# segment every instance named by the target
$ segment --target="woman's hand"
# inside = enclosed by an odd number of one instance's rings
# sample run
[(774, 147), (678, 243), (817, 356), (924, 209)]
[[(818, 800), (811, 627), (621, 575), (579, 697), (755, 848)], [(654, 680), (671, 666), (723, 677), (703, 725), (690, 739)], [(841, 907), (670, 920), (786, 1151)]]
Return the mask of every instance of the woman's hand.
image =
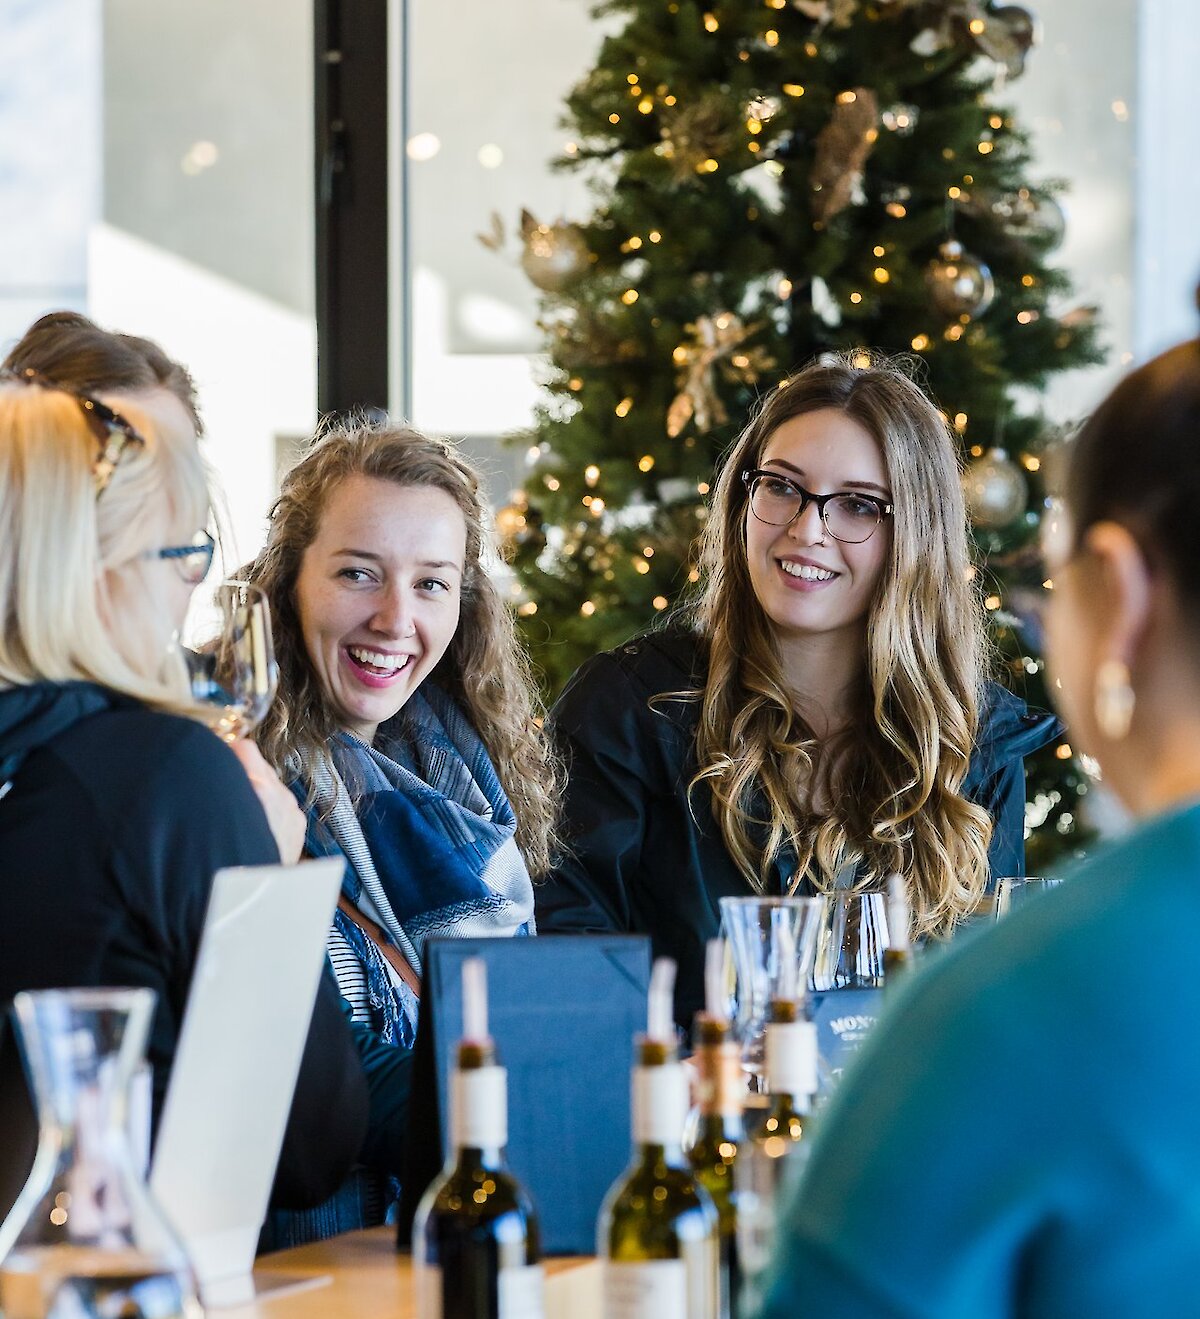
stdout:
[(302, 854), (306, 830), (306, 819), (294, 796), (281, 782), (275, 772), (265, 760), (254, 742), (242, 739), (227, 743), (240, 761), (259, 799), (278, 847), (281, 861), (286, 864), (296, 863)]

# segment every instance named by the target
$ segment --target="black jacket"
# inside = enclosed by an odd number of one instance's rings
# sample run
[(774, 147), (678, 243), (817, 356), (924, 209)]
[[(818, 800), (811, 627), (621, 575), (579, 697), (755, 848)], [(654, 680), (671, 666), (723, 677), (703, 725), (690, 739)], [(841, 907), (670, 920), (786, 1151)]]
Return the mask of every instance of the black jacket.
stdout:
[[(0, 692), (0, 1006), (24, 988), (142, 985), (158, 993), (147, 1053), (154, 1070), (155, 1114), (165, 1093), (214, 872), (223, 866), (278, 863), (278, 851), (260, 805), (239, 762), (216, 736), (194, 721), (146, 709), (137, 702), (86, 683), (44, 684)], [(321, 1201), (336, 1188), (360, 1152), (367, 1126), (368, 1092), (356, 1049), (331, 977), (325, 977), (318, 995), (280, 1161), (272, 1202), (300, 1207)], [(0, 1043), (0, 1213), (6, 1210), (28, 1170), (36, 1133), (10, 1026)], [(246, 1012), (264, 1011), (265, 1006), (247, 1003)]]
[[(719, 898), (753, 893), (724, 845), (705, 793), (687, 794), (695, 766), (694, 741), (699, 709), (695, 701), (648, 702), (655, 695), (703, 687), (706, 661), (695, 635), (678, 629), (648, 634), (586, 662), (573, 677), (552, 711), (552, 728), (570, 769), (564, 809), (565, 854), (546, 883), (535, 889), (540, 932), (636, 931), (651, 935), (654, 954), (673, 957), (678, 965), (676, 1019), (686, 1028), (702, 1004), (705, 943), (719, 931)], [(989, 684), (987, 709), (964, 787), (966, 795), (989, 812), (995, 824), (988, 858), (993, 876), (1024, 873), (1024, 757), (1049, 741), (1062, 729), (1054, 715), (1028, 713), (1023, 702), (999, 686)], [(781, 893), (787, 877), (779, 867), (775, 876)]]

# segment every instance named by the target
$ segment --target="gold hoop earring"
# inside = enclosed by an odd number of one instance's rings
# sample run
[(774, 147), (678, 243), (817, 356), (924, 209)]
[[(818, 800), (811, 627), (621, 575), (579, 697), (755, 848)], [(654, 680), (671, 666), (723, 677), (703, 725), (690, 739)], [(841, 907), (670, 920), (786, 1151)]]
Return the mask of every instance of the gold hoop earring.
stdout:
[(1126, 738), (1130, 728), (1135, 705), (1135, 695), (1130, 682), (1130, 671), (1124, 662), (1114, 659), (1108, 659), (1101, 664), (1096, 674), (1094, 700), (1094, 712), (1097, 725), (1105, 737), (1115, 742)]

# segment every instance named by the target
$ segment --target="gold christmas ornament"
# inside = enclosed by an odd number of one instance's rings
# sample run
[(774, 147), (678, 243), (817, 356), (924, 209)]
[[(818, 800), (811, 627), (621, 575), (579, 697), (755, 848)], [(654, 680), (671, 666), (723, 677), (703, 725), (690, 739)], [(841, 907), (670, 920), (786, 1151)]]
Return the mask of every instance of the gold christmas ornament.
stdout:
[(690, 343), (682, 344), (674, 350), (673, 359), (678, 368), (677, 379), (679, 391), (667, 411), (667, 434), (676, 438), (691, 420), (697, 433), (706, 434), (715, 426), (728, 420), (728, 415), (716, 390), (716, 374), (718, 366), (726, 379), (751, 384), (774, 365), (773, 360), (761, 346), (746, 349), (745, 344), (761, 327), (761, 322), (746, 326), (734, 313), (722, 312), (715, 316), (702, 316), (684, 328), (693, 336)]
[(839, 94), (831, 118), (818, 135), (810, 182), (813, 193), (812, 208), (814, 221), (823, 225), (850, 204), (861, 181), (862, 170), (878, 138), (879, 110), (875, 93), (867, 88), (859, 87)]
[(660, 110), (661, 140), (658, 151), (669, 163), (673, 177), (679, 182), (691, 181), (718, 168), (720, 159), (733, 147), (740, 119), (735, 125), (728, 99), (719, 91), (708, 91), (694, 101)]
[(981, 30), (976, 31), (977, 24), (971, 28), (979, 49), (1003, 68), (1008, 79), (1015, 79), (1024, 72), (1026, 59), (1032, 49), (1041, 40), (1037, 22), (1029, 11), (1018, 5), (1009, 5), (998, 8), (984, 15)]
[(926, 275), (927, 283), (934, 306), (947, 317), (956, 319), (962, 316), (977, 317), (987, 311), (995, 296), (995, 283), (989, 268), (985, 263), (965, 252), (961, 244), (955, 240), (947, 240), (939, 250), (939, 255), (927, 267)]
[(859, 0), (792, 0), (793, 7), (812, 20), (823, 25), (831, 23), (834, 27), (845, 28), (850, 27), (859, 8)]
[(1002, 448), (992, 448), (981, 458), (967, 468), (963, 476), (964, 495), (972, 522), (978, 527), (990, 530), (1001, 530), (1016, 521), (1027, 505), (1028, 487), (1025, 475)]
[(520, 260), (526, 275), (538, 288), (551, 292), (561, 291), (584, 273), (590, 262), (591, 254), (578, 226), (561, 220), (543, 225), (527, 210), (521, 210), (521, 235), (524, 247)]

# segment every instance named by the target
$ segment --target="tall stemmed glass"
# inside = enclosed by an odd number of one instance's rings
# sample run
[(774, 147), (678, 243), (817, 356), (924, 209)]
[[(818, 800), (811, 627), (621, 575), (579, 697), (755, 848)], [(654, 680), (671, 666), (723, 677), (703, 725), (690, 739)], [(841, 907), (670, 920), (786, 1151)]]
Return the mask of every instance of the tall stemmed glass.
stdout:
[(184, 650), (193, 698), (220, 710), (214, 729), (228, 742), (246, 736), (260, 723), (270, 707), (277, 687), (278, 669), (273, 647), (269, 606), (262, 589), (242, 581), (224, 581), (217, 584), (211, 600), (211, 609), (201, 609), (197, 630), (203, 639), (196, 648)]

